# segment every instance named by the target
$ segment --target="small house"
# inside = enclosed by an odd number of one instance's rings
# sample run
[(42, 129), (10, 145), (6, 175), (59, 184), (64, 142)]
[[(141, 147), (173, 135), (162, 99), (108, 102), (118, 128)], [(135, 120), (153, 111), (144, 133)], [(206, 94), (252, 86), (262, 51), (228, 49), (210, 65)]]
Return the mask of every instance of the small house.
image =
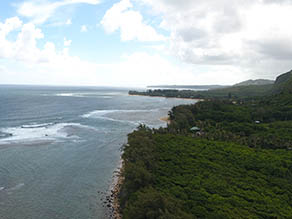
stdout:
[(190, 131), (195, 132), (199, 132), (200, 130), (200, 128), (195, 126), (191, 128), (190, 127)]

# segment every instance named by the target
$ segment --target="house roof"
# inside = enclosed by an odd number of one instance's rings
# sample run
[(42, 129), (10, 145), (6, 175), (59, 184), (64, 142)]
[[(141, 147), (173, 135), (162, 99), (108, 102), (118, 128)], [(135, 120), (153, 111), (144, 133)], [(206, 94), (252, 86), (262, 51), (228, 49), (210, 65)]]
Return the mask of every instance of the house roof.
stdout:
[(189, 129), (192, 131), (200, 131), (200, 128), (195, 126)]

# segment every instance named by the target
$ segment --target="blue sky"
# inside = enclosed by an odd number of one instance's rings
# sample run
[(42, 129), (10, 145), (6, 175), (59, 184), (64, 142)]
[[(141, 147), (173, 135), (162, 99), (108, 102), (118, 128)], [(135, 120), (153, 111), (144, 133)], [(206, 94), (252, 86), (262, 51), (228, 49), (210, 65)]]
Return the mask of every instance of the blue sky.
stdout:
[(235, 1), (220, 0), (216, 1), (210, 0), (185, 1), (173, 0), (61, 0), (21, 0), (9, 1), (5, 0), (0, 2), (0, 84), (36, 84), (59, 85), (136, 86), (142, 87), (147, 85), (170, 84), (233, 84), (243, 80), (261, 78), (274, 79), (278, 74), (290, 70), (291, 66), (290, 59), (292, 55), (292, 33), (291, 29), (292, 21), (292, 2), (288, 0), (239, 0)]

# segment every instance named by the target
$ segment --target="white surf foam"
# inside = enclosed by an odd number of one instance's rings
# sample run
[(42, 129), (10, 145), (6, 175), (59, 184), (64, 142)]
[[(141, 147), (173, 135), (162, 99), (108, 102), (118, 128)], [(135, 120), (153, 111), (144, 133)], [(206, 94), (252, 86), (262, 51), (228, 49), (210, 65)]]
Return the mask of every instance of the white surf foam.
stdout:
[(55, 96), (68, 97), (92, 97), (101, 98), (108, 99), (112, 98), (112, 95), (108, 94), (100, 93), (93, 92), (91, 93), (61, 93), (55, 94)]
[(144, 113), (148, 112), (153, 111), (155, 110), (97, 110), (90, 112), (83, 115), (81, 116), (84, 118), (93, 118), (106, 117), (104, 116), (109, 115), (115, 113), (129, 113), (146, 112)]
[(137, 126), (138, 125), (142, 123), (142, 124), (146, 124), (147, 123), (144, 119), (144, 114), (146, 113), (150, 113), (154, 111), (158, 111), (158, 109), (154, 109), (150, 110), (96, 110), (85, 114), (80, 117), (86, 118), (101, 119), (113, 121), (118, 122), (133, 124)]
[(55, 124), (53, 123), (44, 123), (40, 124), (34, 123), (32, 124), (26, 125), (22, 125), (21, 128), (38, 128), (47, 127)]
[(81, 116), (84, 118), (98, 118), (106, 115), (111, 113), (118, 112), (118, 110), (97, 110), (90, 112)]
[(0, 140), (0, 144), (15, 143), (39, 141), (53, 141), (59, 139), (70, 138), (75, 138), (78, 136), (70, 135), (66, 131), (68, 127), (72, 127), (91, 128), (77, 123), (59, 123), (55, 124), (51, 123), (46, 123), (44, 124), (27, 124), (17, 127), (2, 128), (0, 131), (4, 133), (8, 133), (6, 138), (1, 138)]

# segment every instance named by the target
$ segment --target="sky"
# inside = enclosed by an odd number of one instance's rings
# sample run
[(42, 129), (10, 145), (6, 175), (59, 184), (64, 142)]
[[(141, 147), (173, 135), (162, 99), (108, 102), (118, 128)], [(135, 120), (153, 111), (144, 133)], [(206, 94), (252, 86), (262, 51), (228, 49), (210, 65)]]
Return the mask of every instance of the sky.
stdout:
[(1, 0), (0, 5), (0, 84), (68, 85), (98, 86), (141, 87), (149, 85), (187, 85), (216, 84), (229, 85), (250, 79), (273, 79), (280, 74), (292, 70), (292, 0), (155, 0), (8, 0)]

